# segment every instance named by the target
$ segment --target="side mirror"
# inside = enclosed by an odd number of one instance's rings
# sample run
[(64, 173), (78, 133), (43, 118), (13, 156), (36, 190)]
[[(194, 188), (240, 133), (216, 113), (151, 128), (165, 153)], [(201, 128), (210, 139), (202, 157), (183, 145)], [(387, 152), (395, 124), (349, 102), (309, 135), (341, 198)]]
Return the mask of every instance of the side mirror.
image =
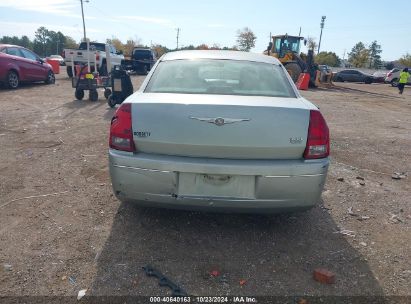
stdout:
[(307, 39), (304, 39), (304, 46), (308, 45), (307, 44)]
[(39, 58), (37, 58), (37, 62), (41, 63), (42, 65), (45, 61), (43, 59)]
[(123, 51), (119, 50), (115, 53), (118, 55), (122, 55), (123, 53)]

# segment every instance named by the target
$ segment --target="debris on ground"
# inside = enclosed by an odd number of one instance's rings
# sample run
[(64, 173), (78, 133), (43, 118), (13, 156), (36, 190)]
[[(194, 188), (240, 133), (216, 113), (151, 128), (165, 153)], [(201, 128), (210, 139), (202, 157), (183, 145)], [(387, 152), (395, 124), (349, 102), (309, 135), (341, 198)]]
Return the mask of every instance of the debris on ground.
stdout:
[(324, 284), (334, 284), (335, 282), (335, 274), (330, 271), (326, 269), (320, 268), (314, 270), (313, 275), (314, 280)]
[(357, 214), (353, 212), (353, 207), (349, 207), (348, 210), (348, 214), (352, 216), (359, 216)]
[(360, 216), (362, 217), (358, 217), (357, 220), (362, 221), (369, 219), (371, 218), (368, 216)]
[(365, 182), (362, 181), (358, 183), (362, 186), (365, 186)]
[(211, 276), (216, 277), (220, 275), (220, 272), (217, 270), (212, 270), (210, 273)]
[(392, 174), (392, 179), (397, 180), (405, 179), (408, 175), (406, 172), (394, 172), (393, 176)]
[(79, 291), (77, 296), (77, 300), (79, 300), (84, 297), (87, 291), (87, 289), (84, 289)]
[(337, 181), (343, 182), (344, 180), (344, 178), (340, 177), (341, 178), (337, 178)]
[(355, 237), (355, 232), (353, 231), (348, 230), (344, 229), (339, 231), (337, 231), (333, 233), (337, 233), (348, 236)]
[(401, 222), (402, 224), (403, 220), (399, 217), (400, 216), (392, 213), (389, 213), (391, 216), (389, 220), (392, 223), (397, 223)]
[(68, 278), (68, 279), (71, 284), (74, 285), (76, 284), (76, 278), (71, 276)]
[(220, 283), (227, 284), (228, 282), (228, 280), (225, 275), (222, 275), (219, 279)]
[(360, 180), (364, 180), (362, 181), (366, 180), (362, 177), (360, 176), (357, 176), (356, 179)]
[(362, 246), (366, 247), (367, 245), (367, 243), (363, 242), (358, 243)]
[(239, 281), (240, 286), (244, 286), (247, 282), (246, 280), (242, 279)]
[(3, 267), (5, 271), (12, 271), (13, 269), (12, 265), (8, 264), (4, 264)]
[(172, 296), (187, 296), (188, 294), (181, 288), (176, 284), (169, 279), (160, 272), (148, 264), (147, 266), (142, 267), (147, 276), (151, 277), (152, 276), (156, 277), (158, 279), (160, 287), (161, 286), (165, 286), (169, 287), (172, 291), (171, 297)]

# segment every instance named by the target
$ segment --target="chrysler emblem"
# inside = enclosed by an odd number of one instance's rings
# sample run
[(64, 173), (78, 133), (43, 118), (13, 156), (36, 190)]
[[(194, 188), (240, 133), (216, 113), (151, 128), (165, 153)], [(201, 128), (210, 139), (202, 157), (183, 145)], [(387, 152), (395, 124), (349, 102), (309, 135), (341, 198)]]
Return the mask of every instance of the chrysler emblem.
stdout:
[(214, 124), (217, 126), (221, 126), (238, 122), (250, 121), (252, 119), (246, 118), (225, 118), (219, 117), (215, 118), (207, 117), (188, 117), (191, 119), (197, 120), (205, 122)]
[(221, 126), (225, 124), (225, 123), (224, 119), (219, 117), (220, 118), (216, 118), (214, 121), (214, 124), (218, 126)]

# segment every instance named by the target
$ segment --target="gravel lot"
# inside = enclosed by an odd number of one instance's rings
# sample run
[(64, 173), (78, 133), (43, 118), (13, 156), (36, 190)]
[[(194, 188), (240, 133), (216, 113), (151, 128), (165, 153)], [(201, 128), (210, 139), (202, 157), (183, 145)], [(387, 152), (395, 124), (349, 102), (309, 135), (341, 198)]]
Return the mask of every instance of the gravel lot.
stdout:
[[(411, 173), (411, 87), (407, 87), (402, 97), (396, 89), (384, 84), (371, 85), (338, 83), (333, 88), (308, 91), (302, 94), (320, 107), (328, 122), (332, 138), (332, 162), (322, 202), (315, 208), (305, 213), (269, 216), (217, 214), (148, 209), (143, 209), (117, 201), (111, 191), (107, 162), (108, 129), (113, 112), (107, 105), (101, 93), (99, 102), (74, 100), (74, 91), (67, 76), (59, 75), (55, 85), (32, 84), (13, 91), (0, 89), (0, 243), (0, 295), (76, 295), (80, 289), (88, 289), (87, 295), (170, 295), (170, 289), (160, 287), (154, 278), (146, 277), (141, 267), (150, 263), (192, 295), (411, 295), (411, 227), (410, 176), (397, 180), (391, 178), (394, 172)], [(313, 270), (322, 267), (336, 274), (336, 284), (328, 285), (313, 281)], [(144, 77), (133, 76), (134, 89), (138, 88)], [(209, 274), (214, 269), (220, 273), (216, 278)]]

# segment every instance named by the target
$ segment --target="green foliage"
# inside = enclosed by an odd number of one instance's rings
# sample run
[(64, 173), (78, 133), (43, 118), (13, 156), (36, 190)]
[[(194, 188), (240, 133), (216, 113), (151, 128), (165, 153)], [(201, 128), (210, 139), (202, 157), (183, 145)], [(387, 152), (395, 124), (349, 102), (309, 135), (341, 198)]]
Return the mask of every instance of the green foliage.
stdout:
[(157, 45), (153, 45), (152, 49), (155, 51), (156, 55), (158, 58), (162, 56), (164, 54), (170, 51), (168, 48), (159, 44), (155, 44)]
[(348, 55), (348, 60), (351, 64), (353, 66), (358, 68), (362, 67), (366, 67), (368, 62), (369, 62), (370, 57), (370, 53), (369, 49), (365, 47), (365, 46), (362, 42), (358, 42), (352, 49), (350, 53)]
[(251, 29), (247, 27), (246, 27), (242, 30), (238, 30), (237, 35), (238, 50), (243, 51), (249, 52), (253, 47), (254, 49), (255, 43), (257, 38)]
[(227, 46), (222, 47), (218, 44), (214, 43), (211, 47), (206, 44), (202, 43), (204, 44), (197, 45), (199, 46), (189, 45), (178, 49), (181, 50), (233, 50), (237, 51), (238, 50), (236, 46), (231, 47), (227, 47)]
[(307, 44), (306, 44), (308, 49), (311, 50), (315, 51), (318, 47), (318, 45), (315, 39), (316, 38), (310, 37), (308, 35), (307, 40)]
[(394, 63), (392, 62), (387, 62), (384, 67), (388, 70), (390, 70), (394, 68)]
[(326, 65), (334, 67), (336, 67), (340, 66), (341, 62), (341, 59), (333, 52), (320, 52), (319, 54), (315, 56), (315, 62), (321, 65)]
[(16, 36), (11, 37), (7, 36), (0, 37), (0, 43), (11, 44), (22, 46), (26, 48), (31, 49), (39, 55), (43, 57), (48, 56), (52, 54), (60, 54), (64, 48), (73, 48), (77, 47), (77, 44), (72, 37), (66, 36), (60, 32), (51, 31), (44, 27), (39, 27), (35, 33), (35, 37), (33, 41), (32, 41), (25, 35), (20, 38)]
[(407, 53), (406, 54), (402, 56), (399, 60), (399, 64), (400, 63), (405, 66), (407, 67), (411, 67), (411, 54)]
[(358, 42), (352, 49), (349, 55), (348, 61), (355, 67), (364, 67), (378, 69), (383, 65), (380, 54), (382, 53), (381, 45), (378, 44), (377, 41), (373, 41), (368, 47), (362, 42)]
[(382, 46), (378, 44), (377, 41), (373, 41), (369, 47), (370, 59), (369, 67), (372, 68), (378, 69), (379, 68), (382, 66), (382, 63), (380, 54), (382, 53), (381, 47)]
[(0, 43), (17, 45), (25, 47), (31, 49), (32, 47), (32, 43), (28, 37), (27, 36), (23, 36), (20, 38), (16, 36), (11, 37), (9, 36), (2, 36), (4, 37), (0, 38)]

